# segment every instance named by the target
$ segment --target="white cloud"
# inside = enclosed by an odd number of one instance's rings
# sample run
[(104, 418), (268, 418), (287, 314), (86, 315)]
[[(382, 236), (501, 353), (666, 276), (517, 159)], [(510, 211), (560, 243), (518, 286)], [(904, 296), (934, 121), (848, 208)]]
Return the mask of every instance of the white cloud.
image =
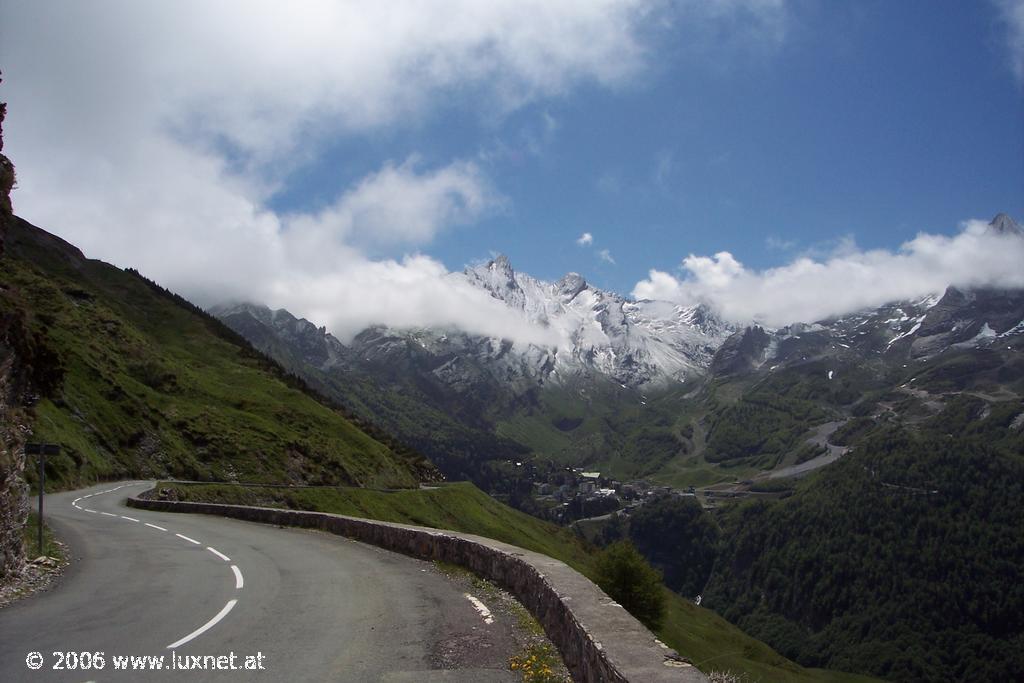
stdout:
[(711, 257), (691, 255), (683, 260), (681, 277), (651, 269), (648, 279), (637, 282), (632, 295), (639, 299), (660, 299), (688, 304), (704, 302), (716, 308), (725, 318), (742, 323), (757, 321), (773, 327), (796, 322), (811, 322), (892, 301), (905, 300), (941, 292), (950, 285), (962, 287), (1024, 287), (1024, 239), (990, 233), (983, 221), (967, 221), (959, 234), (952, 237), (922, 233), (895, 252), (882, 250), (862, 251), (846, 240), (833, 257), (822, 261), (803, 256), (784, 266), (758, 271), (746, 268), (728, 252), (720, 252)]
[(616, 263), (609, 250), (607, 249), (603, 249), (597, 252), (598, 258), (602, 261), (614, 265)]
[[(637, 75), (645, 60), (640, 35), (649, 3), (641, 0), (588, 0), (584, 2), (340, 2), (311, 0), (294, 6), (269, 1), (107, 2), (5, 3), (0, 11), (0, 60), (5, 70), (4, 98), (9, 102), (7, 152), (18, 165), (20, 186), (14, 197), (17, 213), (79, 245), (88, 255), (132, 267), (203, 304), (245, 297), (284, 307), (349, 332), (364, 324), (457, 324), (469, 330), (531, 341), (538, 333), (517, 317), (459, 286), (436, 261), (423, 256), (375, 260), (370, 253), (427, 245), (441, 230), (472, 223), (503, 204), (481, 167), (464, 159), (430, 167), (413, 157), (401, 163), (384, 162), (320, 210), (277, 215), (266, 206), (291, 171), (317, 155), (321, 144), (337, 135), (361, 135), (389, 127), (413, 126), (466, 94), (483, 117), (498, 116), (540, 98), (564, 94), (583, 81), (614, 87)], [(559, 126), (556, 118), (544, 112), (536, 145), (552, 137)]]
[(1019, 83), (1024, 84), (1024, 0), (994, 0), (1005, 26), (1006, 36), (1006, 47), (1010, 61), (1010, 65)]
[(398, 166), (388, 162), (378, 171), (364, 178), (340, 197), (333, 205), (313, 215), (299, 215), (288, 221), (289, 228), (321, 237), (358, 244), (427, 244), (444, 227), (474, 222), (486, 211), (499, 205), (500, 201), (476, 165), (470, 162), (456, 162), (446, 167), (420, 174), (416, 170), (417, 160), (413, 158)]
[[(428, 114), (449, 94), (478, 90), (481, 103), (503, 112), (538, 98), (560, 94), (583, 81), (615, 86), (638, 72), (644, 57), (638, 34), (647, 3), (636, 0), (592, 0), (585, 2), (477, 2), (470, 0), (376, 2), (309, 0), (296, 7), (269, 0), (146, 2), (113, 0), (91, 5), (71, 1), (4, 5), (3, 55), (11, 91), (13, 117), (26, 90), (69, 107), (52, 113), (53, 118), (66, 118), (71, 108), (78, 110), (80, 124), (91, 125), (100, 117), (113, 123), (142, 112), (142, 122), (206, 144), (224, 143), (258, 160), (285, 157), (303, 140), (341, 130), (367, 130)], [(39, 50), (38, 45), (60, 45), (60, 50)]]
[(308, 275), (292, 272), (289, 277), (276, 280), (267, 300), (274, 306), (293, 301), (302, 302), (301, 315), (323, 323), (344, 341), (371, 325), (382, 324), (399, 327), (443, 326), (457, 328), (491, 336), (540, 345), (556, 346), (561, 340), (553, 330), (527, 324), (522, 316), (481, 289), (468, 284), (465, 280), (448, 274), (443, 265), (427, 256), (415, 255), (400, 260), (357, 260), (334, 272)]
[(580, 246), (590, 246), (593, 242), (593, 235), (589, 232), (585, 232), (576, 240), (576, 244)]
[[(260, 300), (349, 331), (370, 321), (388, 324), (457, 324), (471, 331), (531, 340), (541, 333), (459, 286), (436, 261), (424, 256), (379, 259), (425, 245), (445, 228), (472, 223), (503, 204), (483, 169), (467, 160), (385, 162), (342, 191), (324, 208), (280, 215), (267, 207), (292, 172), (315, 158), (337, 137), (378, 134), (398, 128), (414, 129), (452, 107), (471, 107), (482, 119), (497, 120), (524, 105), (566, 95), (582, 83), (612, 88), (634, 85), (650, 56), (646, 39), (672, 11), (662, 0), (516, 0), (358, 1), (310, 0), (292, 4), (262, 0), (101, 0), (92, 3), (52, 1), (0, 3), (0, 59), (5, 77), (3, 98), (9, 102), (6, 152), (18, 166), (20, 185), (13, 199), (19, 215), (67, 238), (91, 256), (132, 267), (202, 304), (241, 298)], [(534, 147), (556, 135), (558, 120), (544, 112)], [(686, 12), (702, 15), (694, 2)]]

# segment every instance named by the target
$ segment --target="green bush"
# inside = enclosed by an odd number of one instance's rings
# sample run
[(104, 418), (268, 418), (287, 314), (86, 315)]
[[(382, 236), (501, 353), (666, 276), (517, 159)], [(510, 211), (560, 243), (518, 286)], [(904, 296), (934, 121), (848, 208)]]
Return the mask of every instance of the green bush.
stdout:
[(649, 628), (656, 629), (661, 625), (665, 614), (665, 597), (660, 572), (652, 568), (629, 541), (621, 541), (608, 546), (597, 558), (597, 583), (606, 593)]

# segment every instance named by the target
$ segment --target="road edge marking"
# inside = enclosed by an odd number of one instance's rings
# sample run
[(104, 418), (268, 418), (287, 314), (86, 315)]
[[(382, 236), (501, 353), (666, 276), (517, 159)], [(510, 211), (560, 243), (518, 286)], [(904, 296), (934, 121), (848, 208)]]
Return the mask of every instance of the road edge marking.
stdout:
[(231, 562), (230, 558), (225, 555), (212, 547), (207, 547), (207, 550), (214, 554), (221, 559), (227, 562)]
[(229, 613), (237, 603), (237, 599), (230, 599), (218, 614), (196, 630), (179, 640), (167, 646), (166, 649), (174, 649), (189, 642), (213, 627)]
[(493, 624), (494, 619), (490, 611), (483, 602), (474, 596), (468, 593), (464, 593), (464, 596), (470, 601), (474, 608), (481, 616), (485, 624), (489, 625)]

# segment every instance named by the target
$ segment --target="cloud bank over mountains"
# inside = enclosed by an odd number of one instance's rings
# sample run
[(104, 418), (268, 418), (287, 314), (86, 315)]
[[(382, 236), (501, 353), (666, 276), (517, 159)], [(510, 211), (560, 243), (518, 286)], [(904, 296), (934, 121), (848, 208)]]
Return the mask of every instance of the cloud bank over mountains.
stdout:
[[(19, 215), (78, 244), (88, 255), (134, 268), (203, 305), (245, 299), (279, 306), (326, 325), (342, 338), (375, 323), (396, 326), (447, 325), (528, 343), (549, 343), (552, 334), (449, 275), (442, 263), (420, 252), (441, 232), (466, 227), (508, 206), (484, 159), (454, 158), (426, 163), (413, 148), (348, 184), (322, 206), (280, 214), (269, 207), (291, 173), (316, 158), (328, 140), (417, 127), (455, 100), (481, 118), (500, 119), (529, 105), (585, 87), (634, 88), (653, 62), (652, 35), (681, 24), (716, 28), (703, 33), (776, 43), (786, 35), (785, 6), (780, 0), (722, 0), (714, 3), (649, 0), (366, 2), (307, 1), (292, 5), (266, 0), (145, 2), (110, 0), (94, 3), (6, 3), (0, 11), (0, 55), (8, 103), (8, 153), (18, 166), (20, 185), (13, 198)], [(800, 317), (899, 292), (932, 290), (942, 271), (963, 279), (971, 264), (988, 263), (1000, 274), (1008, 255), (985, 250), (1001, 248), (968, 231), (955, 238), (921, 236), (897, 255), (871, 251), (843, 262), (801, 261), (764, 273), (750, 273), (726, 253), (686, 259), (683, 274), (654, 272), (634, 290), (635, 296), (714, 301), (731, 317), (751, 315), (776, 320), (785, 314), (770, 302), (792, 294)], [(872, 269), (895, 277), (896, 264), (916, 264), (889, 287), (863, 276), (871, 298), (841, 288)], [(965, 251), (962, 264), (925, 255), (944, 240)], [(599, 258), (615, 263), (606, 249)]]
[(370, 324), (457, 324), (476, 332), (533, 341), (546, 336), (497, 303), (453, 284), (441, 264), (416, 252), (442, 231), (475, 222), (505, 203), (485, 171), (471, 158), (426, 165), (410, 150), (407, 159), (391, 160), (342, 191), (327, 207), (281, 216), (266, 207), (288, 173), (316, 156), (320, 145), (333, 138), (417, 125), (453, 97), (470, 97), (483, 117), (500, 117), (541, 98), (561, 96), (583, 82), (613, 89), (643, 70), (646, 56), (641, 33), (660, 3), (637, 0), (474, 2), (470, 0), (374, 2), (308, 1), (293, 6), (275, 2), (139, 2), (110, 0), (99, 5), (71, 2), (10, 4), (3, 9), (0, 46), (9, 104), (9, 152), (17, 161), (21, 183), (15, 198), (19, 214), (70, 239), (91, 255), (134, 268), (203, 304), (241, 298), (261, 300), (321, 320), (344, 336)]
[(1024, 240), (1018, 235), (997, 234), (982, 220), (965, 221), (960, 232), (952, 237), (922, 233), (895, 250), (862, 250), (846, 241), (833, 257), (824, 259), (801, 257), (784, 266), (758, 271), (748, 269), (726, 250), (709, 256), (690, 255), (683, 259), (677, 274), (651, 269), (648, 278), (637, 283), (632, 293), (637, 299), (661, 299), (688, 305), (700, 302), (710, 305), (728, 320), (739, 323), (755, 321), (774, 328), (795, 322), (811, 322), (894, 301), (909, 300), (943, 292), (946, 286), (1024, 288)]

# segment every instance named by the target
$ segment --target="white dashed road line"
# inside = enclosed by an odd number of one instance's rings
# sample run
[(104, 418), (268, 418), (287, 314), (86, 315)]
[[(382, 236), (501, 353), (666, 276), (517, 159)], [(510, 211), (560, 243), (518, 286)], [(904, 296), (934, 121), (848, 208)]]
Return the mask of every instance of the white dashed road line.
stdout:
[(185, 637), (167, 646), (167, 649), (175, 649), (199, 636), (214, 626), (228, 614), (233, 608), (237, 602), (237, 599), (230, 599), (218, 614), (205, 624)]
[(230, 558), (211, 547), (206, 547), (209, 551), (221, 559), (227, 562), (230, 562)]
[(465, 596), (471, 603), (476, 610), (482, 617), (484, 622), (488, 625), (492, 624), (494, 620), (489, 609), (477, 598), (470, 594), (466, 593)]
[[(237, 603), (237, 599), (230, 599), (220, 612), (202, 626), (183, 638), (167, 646), (167, 649), (174, 649), (191, 641), (215, 626), (232, 610)], [(141, 519), (81, 507), (77, 503), (84, 499), (109, 493), (133, 484), (124, 484), (113, 488), (85, 495), (72, 501), (72, 506), (85, 512), (113, 517), (120, 517), (128, 521), (139, 523)], [(235, 590), (243, 589), (244, 581), (241, 570), (235, 565), (230, 565), (235, 578)], [(209, 551), (225, 562), (231, 562), (230, 558), (212, 547), (206, 546)], [(179, 533), (174, 535), (194, 545), (202, 545), (199, 541)], [(145, 526), (161, 531), (168, 532), (166, 528), (144, 521)], [(483, 609), (487, 614), (484, 621), (491, 623), (489, 613), (484, 606)]]

